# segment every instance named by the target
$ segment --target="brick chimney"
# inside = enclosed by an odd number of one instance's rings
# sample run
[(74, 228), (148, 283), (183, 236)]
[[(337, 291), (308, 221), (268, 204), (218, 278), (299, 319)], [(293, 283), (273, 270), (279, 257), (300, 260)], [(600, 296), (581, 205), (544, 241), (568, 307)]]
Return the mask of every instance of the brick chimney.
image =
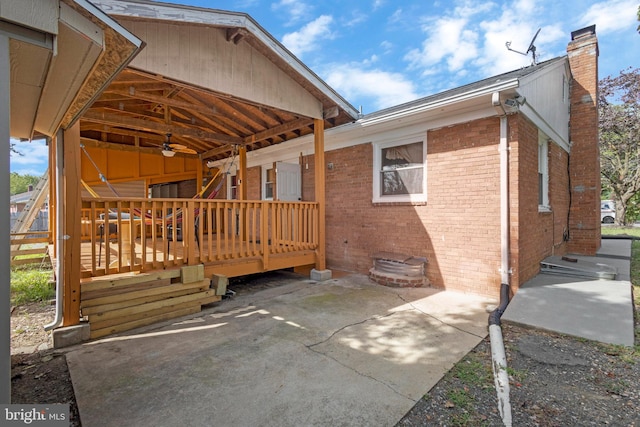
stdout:
[(572, 40), (568, 45), (567, 50), (572, 77), (570, 93), (570, 179), (571, 203), (569, 225), (570, 233), (568, 245), (569, 252), (593, 256), (600, 247), (601, 234), (600, 213), (600, 197), (601, 189), (598, 114), (598, 44), (594, 25), (570, 33)]

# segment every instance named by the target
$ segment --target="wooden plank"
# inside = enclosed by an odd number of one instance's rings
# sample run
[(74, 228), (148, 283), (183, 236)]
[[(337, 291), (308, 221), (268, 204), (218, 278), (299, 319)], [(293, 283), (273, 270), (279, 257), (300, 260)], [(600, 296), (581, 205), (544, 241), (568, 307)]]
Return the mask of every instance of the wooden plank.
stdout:
[(220, 301), (222, 297), (220, 296), (213, 295), (198, 301), (190, 301), (170, 306), (163, 307), (148, 311), (133, 314), (126, 316), (103, 320), (104, 321), (89, 320), (90, 327), (92, 331), (116, 326), (146, 319), (150, 319), (163, 314), (188, 308), (197, 307), (200, 311), (201, 306), (207, 304)]
[[(51, 238), (47, 237), (40, 237), (38, 238), (26, 238), (14, 239), (10, 239), (10, 243), (13, 245), (19, 244), (22, 245), (28, 244), (43, 243), (48, 244)], [(11, 234), (11, 236), (17, 236), (17, 234)]]
[(90, 316), (97, 314), (120, 309), (148, 303), (177, 297), (207, 290), (209, 286), (208, 284), (205, 286), (184, 288), (180, 289), (175, 289), (171, 291), (160, 294), (147, 295), (133, 299), (121, 300), (112, 303), (102, 304), (96, 306), (82, 307), (82, 314), (86, 316)]
[(81, 295), (82, 301), (114, 295), (136, 291), (140, 291), (153, 288), (167, 286), (171, 285), (172, 280), (168, 278), (143, 283), (133, 284), (127, 286), (110, 289), (105, 289), (93, 291), (86, 291), (81, 288)]
[(12, 251), (11, 252), (11, 257), (19, 256), (32, 255), (40, 255), (44, 256), (47, 254), (48, 248), (44, 247), (44, 248), (27, 249), (23, 249)]
[(123, 287), (139, 283), (168, 278), (176, 278), (180, 277), (180, 269), (172, 269), (170, 270), (160, 270), (149, 273), (142, 273), (134, 274), (128, 273), (117, 275), (112, 275), (92, 278), (88, 280), (84, 280), (82, 284), (83, 291), (91, 291), (103, 289), (109, 289)]
[(203, 280), (199, 282), (193, 282), (189, 284), (185, 284), (181, 283), (147, 289), (121, 293), (90, 299), (83, 299), (82, 302), (83, 314), (85, 308), (99, 306), (124, 301), (164, 294), (169, 294), (176, 291), (187, 290), (191, 290), (203, 288), (203, 290), (207, 289), (210, 285), (210, 280)]
[[(185, 266), (180, 269), (181, 273), (181, 282), (185, 284), (204, 280), (204, 264), (199, 264), (197, 265), (189, 266)], [(199, 240), (202, 241), (202, 239)]]
[(90, 334), (90, 338), (93, 339), (99, 338), (121, 332), (163, 321), (196, 313), (202, 310), (199, 306), (194, 306), (170, 312), (125, 323), (110, 327), (102, 328), (104, 329), (91, 330)]
[(135, 306), (97, 314), (90, 319), (90, 321), (98, 321), (117, 318), (123, 318), (127, 316), (150, 311), (157, 309), (163, 309), (172, 306), (195, 301), (204, 300), (208, 297), (215, 296), (215, 290), (210, 289), (205, 291), (182, 296), (174, 298), (171, 298)]

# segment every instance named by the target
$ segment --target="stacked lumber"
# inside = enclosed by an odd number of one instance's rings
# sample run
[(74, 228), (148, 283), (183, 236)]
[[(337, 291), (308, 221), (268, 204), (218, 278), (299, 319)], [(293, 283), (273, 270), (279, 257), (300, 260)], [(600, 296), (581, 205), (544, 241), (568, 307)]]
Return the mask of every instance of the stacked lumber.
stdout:
[(94, 278), (84, 281), (81, 285), (81, 314), (88, 320), (90, 327), (90, 337), (94, 339), (181, 316), (200, 312), (202, 305), (220, 301), (221, 297), (215, 290), (210, 288), (210, 279), (204, 278), (204, 265), (184, 266), (179, 269), (158, 271), (151, 273), (112, 275), (107, 278)]

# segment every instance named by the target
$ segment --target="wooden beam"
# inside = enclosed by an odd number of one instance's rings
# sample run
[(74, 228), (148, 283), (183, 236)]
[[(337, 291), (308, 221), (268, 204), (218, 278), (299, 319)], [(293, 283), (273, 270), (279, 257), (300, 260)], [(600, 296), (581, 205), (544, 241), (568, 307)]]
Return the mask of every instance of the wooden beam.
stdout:
[(257, 133), (253, 135), (244, 138), (244, 144), (252, 144), (278, 135), (296, 130), (306, 126), (310, 126), (314, 121), (314, 119), (306, 118), (300, 118), (268, 129)]
[(325, 214), (326, 216), (325, 183), (325, 166), (324, 137), (324, 119), (314, 119), (314, 149), (315, 165), (314, 167), (315, 181), (314, 185), (315, 189), (315, 199), (318, 204), (318, 247), (316, 251), (316, 269), (321, 271), (326, 269), (326, 234), (325, 236), (326, 225)]
[(194, 111), (209, 115), (215, 115), (215, 108), (193, 104), (189, 102), (177, 100), (177, 99), (158, 95), (154, 95), (138, 90), (131, 91), (117, 90), (109, 90), (108, 94), (118, 95), (129, 98), (142, 100), (154, 103), (167, 105), (171, 107)]
[(241, 138), (220, 134), (209, 133), (198, 129), (188, 128), (160, 123), (147, 120), (122, 116), (118, 114), (108, 113), (102, 113), (89, 111), (83, 116), (83, 120), (93, 122), (114, 126), (125, 127), (164, 134), (169, 133), (180, 137), (195, 138), (223, 144), (239, 144), (243, 142)]
[(80, 292), (81, 229), (81, 185), (80, 181), (81, 175), (80, 128), (78, 122), (64, 132), (62, 140), (55, 143), (64, 143), (64, 227), (62, 231), (68, 238), (64, 240), (62, 253), (64, 265), (63, 298), (63, 326), (70, 326), (80, 324)]
[(241, 28), (228, 28), (226, 32), (226, 37), (227, 41), (232, 42), (237, 45), (246, 35), (247, 31)]
[(231, 152), (233, 148), (233, 144), (228, 144), (209, 150), (200, 154), (203, 160), (222, 154), (229, 152)]
[[(113, 143), (100, 141), (88, 138), (83, 137), (80, 139), (81, 143), (88, 147), (102, 148), (117, 151), (121, 151), (141, 153), (161, 155), (160, 147), (156, 148), (146, 147), (138, 147), (131, 145)], [(193, 157), (194, 155), (187, 154), (181, 153), (176, 153), (176, 155), (181, 155), (187, 157)]]

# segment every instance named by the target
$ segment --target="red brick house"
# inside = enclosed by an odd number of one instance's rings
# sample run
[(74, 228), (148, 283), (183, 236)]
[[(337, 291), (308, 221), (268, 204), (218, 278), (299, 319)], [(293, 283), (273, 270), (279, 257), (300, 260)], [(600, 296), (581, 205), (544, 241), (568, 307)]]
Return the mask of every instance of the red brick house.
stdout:
[[(327, 267), (366, 274), (371, 269), (374, 255), (383, 251), (428, 259), (426, 274), (431, 286), (496, 296), (502, 283), (511, 283), (512, 291), (539, 272), (539, 263), (544, 257), (567, 253), (594, 254), (600, 243), (599, 199), (600, 185), (597, 116), (597, 68), (598, 48), (594, 26), (572, 33), (568, 55), (364, 116), (355, 122), (325, 131), (326, 185), (326, 239)], [(313, 140), (308, 136), (248, 154), (249, 198), (266, 199), (273, 197), (275, 177), (286, 164), (301, 165), (301, 200), (314, 200)]]

